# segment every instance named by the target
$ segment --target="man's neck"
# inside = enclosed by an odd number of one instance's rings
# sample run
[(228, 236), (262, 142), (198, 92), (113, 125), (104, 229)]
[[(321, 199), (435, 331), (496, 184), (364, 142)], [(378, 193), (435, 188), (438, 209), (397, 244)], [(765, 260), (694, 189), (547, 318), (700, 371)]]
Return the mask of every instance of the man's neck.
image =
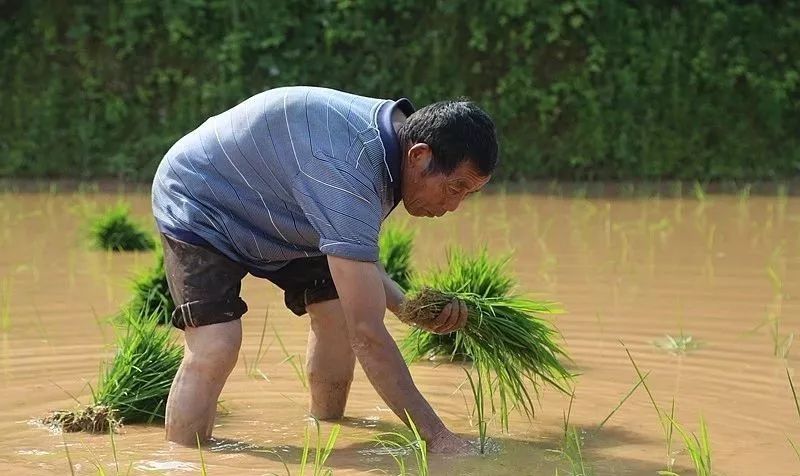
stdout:
[(391, 120), (394, 131), (399, 134), (399, 130), (406, 121), (407, 117), (399, 108), (395, 108), (392, 112), (392, 116)]

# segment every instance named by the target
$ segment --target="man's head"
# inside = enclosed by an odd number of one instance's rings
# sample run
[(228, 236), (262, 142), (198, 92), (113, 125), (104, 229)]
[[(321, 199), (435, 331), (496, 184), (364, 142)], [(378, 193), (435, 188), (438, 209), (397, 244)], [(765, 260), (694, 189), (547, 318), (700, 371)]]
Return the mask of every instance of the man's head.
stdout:
[(405, 208), (413, 216), (440, 216), (449, 211), (454, 211), (468, 195), (481, 189), (489, 180), (497, 165), (498, 159), (498, 148), (494, 124), (488, 115), (473, 103), (465, 100), (437, 102), (420, 109), (411, 115), (398, 131), (403, 150), (402, 195)]

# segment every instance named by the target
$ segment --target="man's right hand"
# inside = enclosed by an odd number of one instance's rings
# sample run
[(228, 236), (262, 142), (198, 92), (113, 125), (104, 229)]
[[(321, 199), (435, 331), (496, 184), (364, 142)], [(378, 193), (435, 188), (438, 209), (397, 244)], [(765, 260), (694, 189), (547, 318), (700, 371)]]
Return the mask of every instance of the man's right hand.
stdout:
[(478, 450), (474, 442), (460, 437), (445, 428), (444, 430), (430, 440), (426, 442), (427, 449), (430, 453), (445, 454), (458, 454), (462, 455), (477, 454)]

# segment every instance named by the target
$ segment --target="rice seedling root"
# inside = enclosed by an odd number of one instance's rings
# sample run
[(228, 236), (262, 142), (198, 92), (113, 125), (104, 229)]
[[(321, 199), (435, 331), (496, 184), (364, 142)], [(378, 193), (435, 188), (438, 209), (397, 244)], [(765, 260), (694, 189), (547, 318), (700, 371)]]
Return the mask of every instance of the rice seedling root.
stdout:
[(110, 430), (114, 431), (118, 431), (122, 424), (117, 411), (105, 405), (93, 405), (73, 410), (61, 410), (52, 412), (41, 420), (43, 424), (66, 433), (75, 432), (102, 433), (106, 433)]
[(414, 298), (407, 301), (404, 305), (399, 314), (399, 319), (406, 324), (417, 325), (432, 321), (444, 309), (445, 305), (452, 300), (452, 296), (445, 293), (429, 288), (423, 288)]

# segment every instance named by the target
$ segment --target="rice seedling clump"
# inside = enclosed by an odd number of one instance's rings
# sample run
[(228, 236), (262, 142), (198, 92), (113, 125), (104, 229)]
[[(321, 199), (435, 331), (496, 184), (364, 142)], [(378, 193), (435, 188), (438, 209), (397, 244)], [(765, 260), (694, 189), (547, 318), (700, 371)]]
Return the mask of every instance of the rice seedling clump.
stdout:
[(98, 387), (92, 390), (92, 405), (69, 412), (62, 411), (54, 412), (43, 419), (44, 424), (57, 426), (64, 431), (106, 431), (110, 428), (115, 430), (121, 423), (135, 423), (159, 421), (164, 419), (166, 402), (170, 387), (183, 356), (183, 348), (174, 341), (169, 327), (160, 326), (157, 319), (127, 315), (126, 328), (118, 343), (118, 349), (111, 363), (102, 370)]
[(90, 224), (90, 234), (94, 246), (100, 249), (115, 251), (128, 251), (151, 250), (155, 247), (155, 240), (139, 225), (130, 218), (129, 208), (123, 204), (118, 204), (102, 214), (94, 218)]
[(409, 290), (412, 276), (411, 263), (411, 254), (413, 247), (413, 233), (397, 226), (389, 225), (383, 225), (379, 239), (379, 258), (389, 277), (405, 290)]
[(159, 322), (166, 324), (170, 323), (172, 313), (175, 307), (169, 291), (164, 265), (163, 251), (159, 250), (154, 265), (137, 276), (133, 282), (133, 296), (131, 300), (123, 311), (123, 315), (144, 317), (155, 319)]
[(485, 250), (471, 257), (459, 250), (453, 250), (448, 257), (448, 269), (434, 273), (422, 282), (414, 296), (404, 306), (400, 319), (413, 325), (435, 318), (449, 302), (456, 298), (465, 302), (468, 309), (468, 319), (464, 328), (446, 336), (438, 336), (419, 328), (413, 329), (401, 345), (405, 360), (412, 361), (435, 354), (456, 358), (462, 355), (472, 360), (478, 373), (494, 376), (490, 383), (491, 394), (499, 397), (501, 417), (505, 426), (509, 409), (517, 407), (532, 417), (534, 408), (528, 385), (538, 395), (541, 384), (546, 382), (567, 393), (566, 386), (572, 376), (560, 361), (568, 357), (559, 342), (559, 334), (541, 315), (560, 312), (558, 305), (552, 302), (533, 300), (513, 293), (514, 281), (504, 270), (507, 259), (491, 260)]

